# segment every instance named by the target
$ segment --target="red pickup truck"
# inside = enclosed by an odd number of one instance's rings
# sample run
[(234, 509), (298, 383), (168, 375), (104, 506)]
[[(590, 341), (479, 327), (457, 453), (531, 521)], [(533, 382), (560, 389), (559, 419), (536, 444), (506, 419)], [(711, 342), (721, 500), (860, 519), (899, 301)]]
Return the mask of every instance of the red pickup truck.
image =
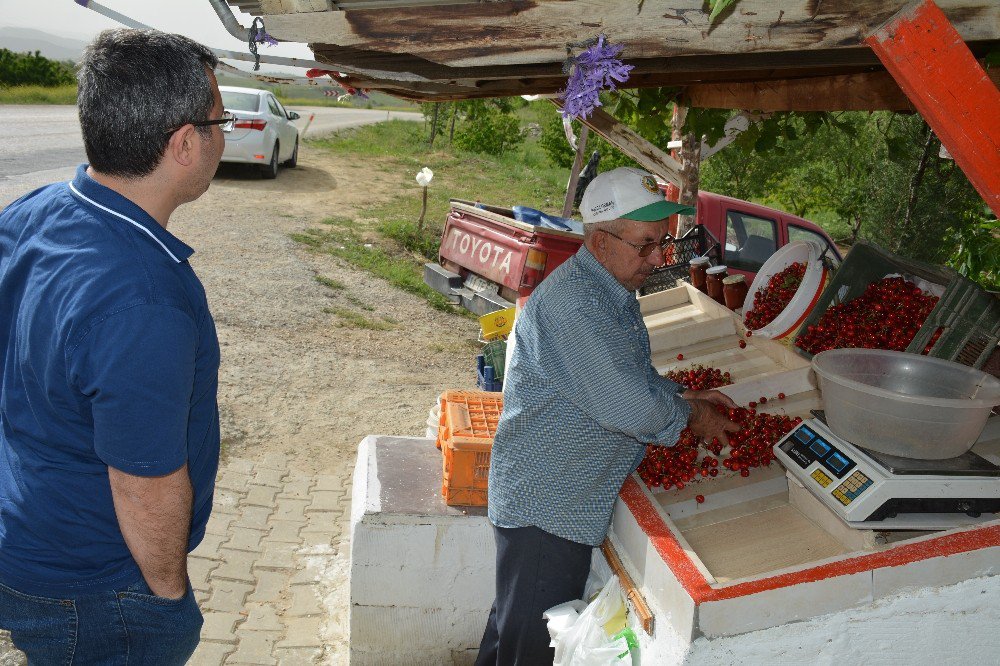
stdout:
[[(439, 263), (425, 264), (424, 280), (430, 286), (471, 311), (482, 314), (512, 306), (517, 299), (529, 295), (542, 279), (577, 251), (582, 242), (582, 235), (568, 230), (530, 224), (516, 220), (512, 209), (452, 199), (439, 250)], [(830, 236), (818, 226), (802, 218), (771, 208), (708, 192), (699, 192), (695, 228), (675, 241), (675, 246), (666, 252), (664, 268), (653, 274), (641, 292), (646, 293), (672, 287), (678, 279), (687, 275), (687, 261), (696, 254), (708, 254), (714, 262), (727, 265), (730, 273), (744, 273), (751, 282), (762, 264), (780, 247), (794, 240), (812, 240), (827, 248), (827, 256), (836, 264), (842, 258)]]

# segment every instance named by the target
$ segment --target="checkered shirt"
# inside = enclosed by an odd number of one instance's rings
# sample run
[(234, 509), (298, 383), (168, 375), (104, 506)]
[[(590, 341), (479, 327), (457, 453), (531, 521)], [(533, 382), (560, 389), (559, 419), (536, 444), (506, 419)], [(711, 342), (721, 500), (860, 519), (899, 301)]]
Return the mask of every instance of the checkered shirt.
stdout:
[(489, 517), (496, 526), (506, 528), (533, 526), (575, 542), (596, 546), (606, 537), (615, 500), (624, 480), (641, 462), (646, 444), (674, 444), (688, 421), (691, 407), (679, 394), (684, 388), (660, 376), (652, 366), (649, 339), (635, 295), (620, 284), (585, 247), (554, 271), (533, 293), (515, 324), (516, 344), (506, 375), (503, 411), (493, 444), (489, 480)]

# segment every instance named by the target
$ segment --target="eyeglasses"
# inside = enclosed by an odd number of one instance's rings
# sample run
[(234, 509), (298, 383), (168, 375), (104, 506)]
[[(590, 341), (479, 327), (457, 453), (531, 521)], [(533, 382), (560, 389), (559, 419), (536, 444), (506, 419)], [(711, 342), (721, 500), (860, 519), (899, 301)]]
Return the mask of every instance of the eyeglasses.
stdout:
[(673, 239), (670, 235), (666, 236), (659, 242), (655, 241), (643, 244), (635, 244), (605, 229), (600, 229), (605, 233), (636, 249), (639, 256), (644, 258), (649, 256), (654, 250), (658, 248), (662, 251), (667, 249)]
[(226, 133), (230, 132), (234, 129), (236, 118), (233, 112), (225, 111), (221, 118), (209, 120), (190, 122), (166, 131), (169, 135), (186, 125), (192, 125), (197, 127), (204, 126), (219, 125), (222, 132)]

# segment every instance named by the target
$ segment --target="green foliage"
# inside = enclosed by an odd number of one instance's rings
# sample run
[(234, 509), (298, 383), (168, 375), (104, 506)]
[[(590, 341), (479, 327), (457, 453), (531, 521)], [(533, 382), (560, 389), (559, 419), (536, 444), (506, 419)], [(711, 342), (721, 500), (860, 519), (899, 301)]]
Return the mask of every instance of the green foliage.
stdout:
[(455, 133), (454, 142), (459, 148), (473, 152), (496, 156), (505, 154), (522, 142), (523, 138), (517, 117), (507, 111), (491, 106), (486, 106), (469, 115)]
[[(532, 104), (538, 106), (537, 112), (541, 129), (541, 135), (538, 140), (538, 145), (545, 153), (551, 163), (564, 169), (569, 169), (572, 165), (575, 154), (566, 138), (560, 113), (551, 103), (538, 101)], [(636, 166), (635, 162), (622, 153), (595, 133), (590, 133), (587, 140), (586, 157), (588, 158), (593, 151), (597, 151), (601, 154), (600, 171), (605, 171), (621, 166)], [(574, 134), (579, 137), (582, 125), (579, 121), (573, 121)]]
[(738, 0), (706, 0), (712, 10), (709, 19), (710, 23), (714, 22), (721, 14), (724, 11), (730, 6), (734, 4)]
[(409, 220), (393, 219), (388, 219), (380, 222), (377, 229), (385, 236), (395, 240), (406, 249), (428, 259), (437, 259), (440, 242), (440, 230), (435, 229), (430, 233), (426, 230), (420, 230), (415, 222)]
[(39, 50), (32, 53), (16, 53), (0, 47), (0, 86), (15, 86), (34, 85), (50, 87), (71, 85), (75, 84), (74, 68), (71, 63), (52, 60), (41, 56)]
[(973, 215), (969, 223), (960, 227), (955, 234), (957, 248), (948, 261), (949, 265), (961, 274), (991, 290), (1000, 290), (1000, 222), (995, 218), (984, 213), (979, 215)]

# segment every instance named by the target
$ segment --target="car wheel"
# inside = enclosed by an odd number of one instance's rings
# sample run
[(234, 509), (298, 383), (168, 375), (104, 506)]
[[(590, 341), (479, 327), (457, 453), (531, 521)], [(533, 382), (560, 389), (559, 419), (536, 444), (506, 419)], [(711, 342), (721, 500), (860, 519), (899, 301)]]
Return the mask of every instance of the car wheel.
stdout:
[(292, 155), (283, 165), (290, 168), (294, 168), (297, 166), (297, 162), (299, 146), (299, 141), (297, 137), (295, 144)]
[(273, 148), (271, 160), (268, 165), (262, 167), (262, 177), (265, 179), (276, 179), (278, 171), (278, 166), (279, 144), (276, 142)]

